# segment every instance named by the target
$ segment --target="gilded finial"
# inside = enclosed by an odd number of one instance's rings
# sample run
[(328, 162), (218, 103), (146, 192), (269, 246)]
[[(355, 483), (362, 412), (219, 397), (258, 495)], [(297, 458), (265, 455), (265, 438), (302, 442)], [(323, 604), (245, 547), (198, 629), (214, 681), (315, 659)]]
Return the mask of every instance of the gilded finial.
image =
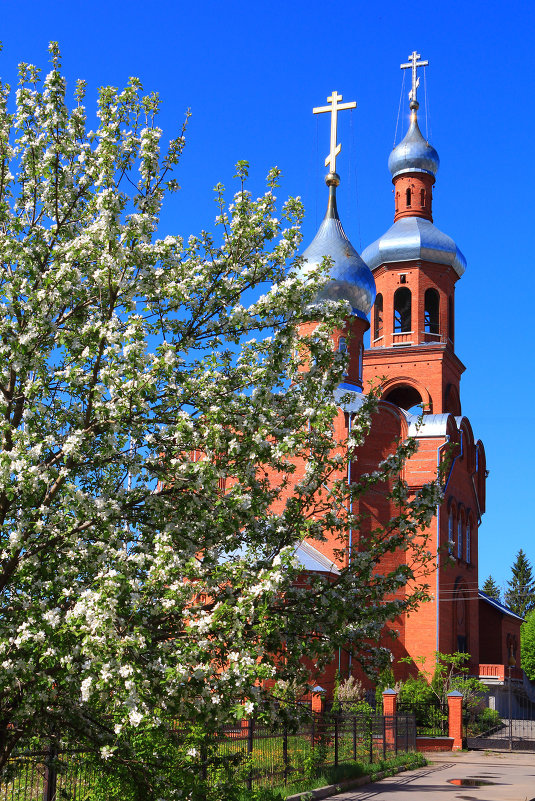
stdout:
[(326, 177), (326, 183), (330, 186), (338, 186), (340, 179), (336, 172), (336, 159), (341, 150), (341, 144), (337, 144), (337, 119), (338, 111), (348, 109), (356, 108), (356, 102), (351, 102), (341, 103), (343, 98), (335, 90), (326, 100), (331, 105), (313, 108), (313, 114), (331, 112), (330, 154), (325, 158), (325, 166), (329, 166), (329, 173)]
[(417, 90), (421, 81), (417, 75), (417, 68), (426, 66), (430, 63), (427, 60), (423, 61), (418, 61), (422, 56), (415, 51), (408, 57), (408, 63), (399, 65), (401, 69), (412, 69), (412, 87), (409, 96), (410, 106), (411, 110), (417, 110), (419, 106), (417, 99)]

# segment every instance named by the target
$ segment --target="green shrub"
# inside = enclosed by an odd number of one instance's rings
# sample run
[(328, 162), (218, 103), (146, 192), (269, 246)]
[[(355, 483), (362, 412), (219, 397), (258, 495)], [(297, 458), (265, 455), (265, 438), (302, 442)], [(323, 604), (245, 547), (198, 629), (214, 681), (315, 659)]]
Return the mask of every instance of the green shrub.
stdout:
[(488, 732), (497, 727), (501, 726), (502, 722), (500, 715), (497, 711), (489, 708), (484, 708), (477, 714), (473, 720), (468, 722), (468, 734), (476, 735)]

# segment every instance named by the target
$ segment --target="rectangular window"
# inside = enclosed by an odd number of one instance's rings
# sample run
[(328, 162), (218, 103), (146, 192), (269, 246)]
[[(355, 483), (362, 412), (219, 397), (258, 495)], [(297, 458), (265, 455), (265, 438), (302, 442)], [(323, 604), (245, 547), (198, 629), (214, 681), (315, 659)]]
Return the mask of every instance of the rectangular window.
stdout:
[(453, 524), (453, 516), (451, 510), (448, 519), (448, 550), (449, 554), (453, 554), (454, 550)]
[(459, 560), (463, 558), (463, 538), (462, 521), (459, 517), (458, 524), (458, 528), (457, 535), (458, 533), (457, 548), (457, 557)]

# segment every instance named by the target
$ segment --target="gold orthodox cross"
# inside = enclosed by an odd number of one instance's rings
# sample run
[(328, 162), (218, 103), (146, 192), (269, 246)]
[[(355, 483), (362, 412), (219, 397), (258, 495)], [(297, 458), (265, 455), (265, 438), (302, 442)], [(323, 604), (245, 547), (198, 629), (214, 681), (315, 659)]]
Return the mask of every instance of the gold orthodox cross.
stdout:
[(330, 165), (330, 173), (336, 173), (336, 158), (341, 150), (341, 144), (337, 144), (337, 117), (338, 111), (348, 109), (356, 108), (356, 102), (339, 103), (344, 98), (335, 91), (333, 91), (332, 95), (327, 98), (327, 102), (331, 104), (327, 106), (313, 108), (313, 114), (331, 112), (331, 118), (330, 153), (325, 160), (325, 166)]
[(408, 63), (399, 65), (401, 69), (405, 69), (412, 68), (412, 88), (409, 94), (409, 100), (417, 102), (417, 90), (419, 86), (420, 80), (417, 76), (417, 68), (420, 67), (426, 66), (430, 63), (427, 60), (423, 61), (418, 61), (422, 56), (415, 51), (408, 57)]

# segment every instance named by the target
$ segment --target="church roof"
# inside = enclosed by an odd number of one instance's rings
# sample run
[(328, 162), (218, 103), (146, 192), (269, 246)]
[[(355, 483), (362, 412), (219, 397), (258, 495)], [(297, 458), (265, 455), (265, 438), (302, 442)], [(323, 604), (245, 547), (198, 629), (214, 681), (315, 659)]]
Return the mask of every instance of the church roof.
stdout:
[(435, 176), (440, 162), (437, 151), (424, 138), (420, 131), (415, 110), (411, 117), (411, 123), (408, 131), (404, 138), (391, 152), (388, 161), (388, 166), (393, 178), (404, 173), (424, 172)]
[(329, 273), (329, 280), (316, 297), (316, 302), (320, 303), (326, 300), (347, 300), (356, 316), (367, 319), (374, 301), (376, 292), (374, 278), (368, 266), (354, 248), (346, 235), (338, 215), (336, 203), (336, 184), (328, 181), (338, 179), (333, 174), (329, 174), (326, 179), (329, 184), (329, 200), (326, 214), (313, 240), (303, 253), (304, 261), (301, 270), (304, 275), (313, 267), (322, 263), (325, 257), (331, 258), (332, 263)]
[(454, 268), (459, 277), (464, 273), (466, 266), (466, 259), (452, 238), (442, 232), (431, 222), (423, 218), (414, 216), (399, 219), (378, 239), (367, 247), (362, 253), (362, 257), (372, 271), (384, 263), (418, 260), (450, 265)]
[(478, 590), (478, 597), (482, 600), (495, 608), (502, 613), (521, 621), (521, 622), (525, 619), (515, 613), (508, 607), (503, 604), (499, 601), (489, 596), (481, 590)]
[(350, 413), (358, 411), (365, 401), (365, 396), (363, 393), (361, 388), (354, 384), (343, 382), (334, 390), (334, 397), (337, 404), (344, 411)]
[(450, 413), (424, 414), (422, 419), (420, 415), (414, 415), (402, 409), (408, 423), (408, 435), (412, 437), (443, 437), (447, 435), (448, 424), (449, 420), (453, 417)]
[(340, 571), (332, 561), (306, 541), (304, 541), (296, 548), (295, 555), (305, 570), (320, 572), (329, 572), (335, 575), (340, 575)]

